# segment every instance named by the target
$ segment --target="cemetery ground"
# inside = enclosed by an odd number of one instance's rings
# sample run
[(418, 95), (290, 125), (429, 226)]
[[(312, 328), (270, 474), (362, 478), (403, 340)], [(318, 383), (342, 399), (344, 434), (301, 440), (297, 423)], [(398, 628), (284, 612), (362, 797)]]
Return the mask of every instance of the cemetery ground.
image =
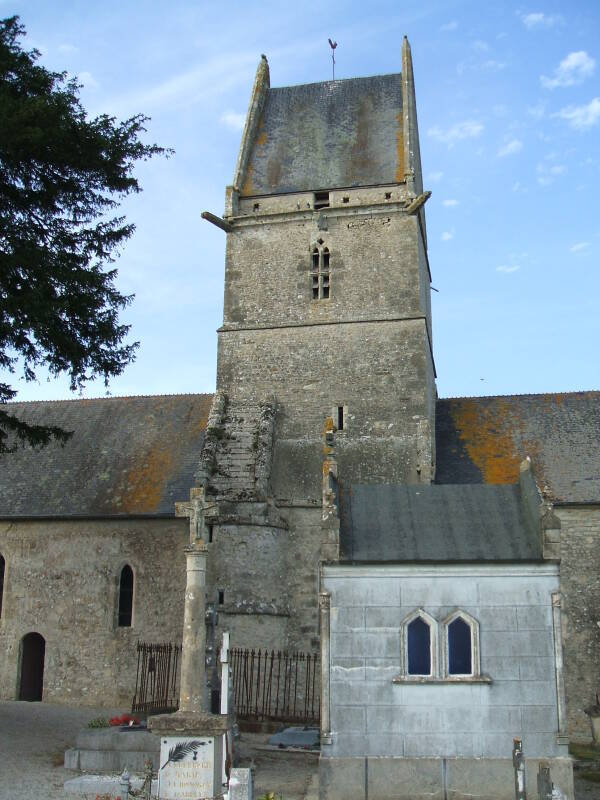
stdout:
[[(0, 705), (0, 800), (95, 800), (95, 795), (77, 795), (64, 792), (63, 783), (78, 774), (63, 767), (64, 751), (74, 745), (78, 731), (98, 716), (107, 717), (123, 713), (124, 709), (96, 709), (36, 702), (2, 701)], [(317, 800), (314, 781), (318, 768), (318, 754), (309, 752), (268, 749), (267, 744), (268, 735), (243, 733), (239, 742), (239, 766), (245, 767), (253, 765), (255, 769), (255, 798), (259, 798), (269, 792), (274, 792), (276, 800)]]
[[(76, 774), (63, 767), (64, 750), (73, 745), (78, 731), (98, 716), (108, 717), (123, 711), (123, 709), (94, 709), (70, 706), (10, 701), (0, 702), (0, 800), (82, 800), (87, 796), (68, 794), (63, 789), (64, 782)], [(316, 778), (319, 758), (316, 753), (268, 749), (267, 744), (268, 735), (243, 733), (239, 743), (239, 766), (255, 766), (255, 799), (274, 791), (276, 800), (317, 800)], [(596, 761), (597, 769), (575, 770), (576, 800), (598, 800), (600, 796), (600, 750), (576, 746), (573, 753), (578, 762), (592, 766)], [(538, 796), (534, 787), (528, 787), (528, 796), (534, 800)], [(593, 780), (583, 779), (585, 773)], [(88, 794), (88, 800), (96, 800)]]

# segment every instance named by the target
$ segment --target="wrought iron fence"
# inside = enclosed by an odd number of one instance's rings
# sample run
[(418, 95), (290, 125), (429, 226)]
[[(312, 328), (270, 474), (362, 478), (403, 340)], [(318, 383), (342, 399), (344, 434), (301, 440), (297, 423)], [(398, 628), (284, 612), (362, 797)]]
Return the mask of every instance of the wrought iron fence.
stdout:
[(181, 645), (169, 643), (155, 643), (137, 642), (137, 649), (138, 656), (135, 695), (132, 704), (132, 713), (144, 713), (149, 714), (173, 712), (177, 710), (179, 703), (179, 673)]
[(320, 688), (318, 654), (231, 648), (230, 655), (235, 707), (239, 719), (273, 720), (318, 725), (320, 716), (319, 692)]

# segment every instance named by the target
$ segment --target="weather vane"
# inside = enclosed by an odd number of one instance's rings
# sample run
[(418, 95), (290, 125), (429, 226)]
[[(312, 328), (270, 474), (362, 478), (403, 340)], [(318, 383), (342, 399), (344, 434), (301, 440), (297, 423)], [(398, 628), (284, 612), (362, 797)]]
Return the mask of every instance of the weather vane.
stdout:
[(331, 37), (328, 40), (332, 53), (332, 80), (335, 80), (335, 50), (337, 47), (337, 42), (332, 41)]

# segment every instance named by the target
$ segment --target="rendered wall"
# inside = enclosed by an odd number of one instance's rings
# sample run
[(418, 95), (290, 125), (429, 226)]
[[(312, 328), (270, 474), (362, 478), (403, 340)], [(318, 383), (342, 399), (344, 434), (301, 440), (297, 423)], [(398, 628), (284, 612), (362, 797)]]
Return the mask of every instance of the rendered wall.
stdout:
[[(412, 790), (391, 794), (395, 797), (441, 796), (451, 790), (453, 796), (514, 797), (512, 754), (513, 737), (521, 737), (526, 758), (550, 758), (561, 775), (561, 788), (569, 792), (571, 787), (566, 739), (558, 739), (558, 702), (554, 649), (552, 593), (558, 591), (558, 571), (556, 565), (495, 566), (340, 566), (324, 566), (323, 590), (331, 593), (330, 632), (331, 642), (330, 695), (332, 744), (322, 747), (322, 776), (329, 789), (322, 797), (341, 797), (337, 776), (347, 768), (363, 773), (359, 791), (364, 794), (364, 770), (368, 760), (368, 797), (385, 796), (381, 775), (377, 790), (377, 762), (384, 760), (390, 769), (413, 775)], [(460, 682), (391, 683), (402, 671), (400, 620), (419, 607), (440, 621), (458, 607), (480, 622), (481, 672), (490, 676), (491, 683)]]
[[(46, 641), (43, 700), (58, 703), (75, 702), (86, 705), (130, 707), (135, 687), (138, 639), (152, 642), (181, 641), (185, 582), (185, 560), (183, 549), (188, 540), (188, 520), (116, 519), (13, 522), (0, 522), (0, 550), (6, 561), (2, 615), (0, 621), (0, 698), (15, 700), (18, 696), (20, 640), (28, 632), (39, 632)], [(127, 562), (134, 570), (133, 627), (117, 627), (118, 585), (121, 569)]]

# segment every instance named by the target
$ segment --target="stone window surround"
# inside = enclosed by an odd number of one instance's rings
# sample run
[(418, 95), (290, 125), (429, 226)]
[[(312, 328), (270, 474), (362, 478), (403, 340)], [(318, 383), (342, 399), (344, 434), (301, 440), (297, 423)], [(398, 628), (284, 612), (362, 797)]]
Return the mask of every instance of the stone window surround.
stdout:
[[(401, 625), (401, 656), (402, 672), (398, 675), (393, 677), (392, 683), (402, 684), (492, 683), (491, 677), (481, 674), (480, 669), (479, 624), (471, 615), (460, 609), (455, 609), (439, 623), (430, 615), (421, 608), (417, 608), (403, 619)], [(448, 670), (448, 627), (456, 618), (461, 618), (471, 628), (471, 646), (472, 668), (471, 674), (459, 675), (449, 675)], [(429, 625), (430, 630), (431, 654), (431, 675), (409, 675), (408, 670), (408, 625), (419, 616)], [(441, 641), (441, 659), (438, 658), (438, 641)]]
[[(403, 619), (401, 623), (401, 654), (402, 674), (409, 680), (418, 679), (419, 682), (434, 679), (439, 676), (438, 643), (438, 623), (433, 617), (421, 608), (417, 608)], [(420, 618), (428, 625), (430, 633), (430, 656), (431, 670), (430, 675), (409, 675), (408, 670), (408, 627), (416, 618)]]
[[(457, 609), (447, 616), (441, 623), (441, 657), (442, 677), (445, 679), (459, 679), (465, 677), (476, 678), (480, 676), (480, 655), (479, 632), (479, 622), (467, 612)], [(461, 674), (449, 675), (449, 657), (448, 626), (457, 619), (460, 619), (469, 626), (471, 634), (471, 672), (464, 675)]]

